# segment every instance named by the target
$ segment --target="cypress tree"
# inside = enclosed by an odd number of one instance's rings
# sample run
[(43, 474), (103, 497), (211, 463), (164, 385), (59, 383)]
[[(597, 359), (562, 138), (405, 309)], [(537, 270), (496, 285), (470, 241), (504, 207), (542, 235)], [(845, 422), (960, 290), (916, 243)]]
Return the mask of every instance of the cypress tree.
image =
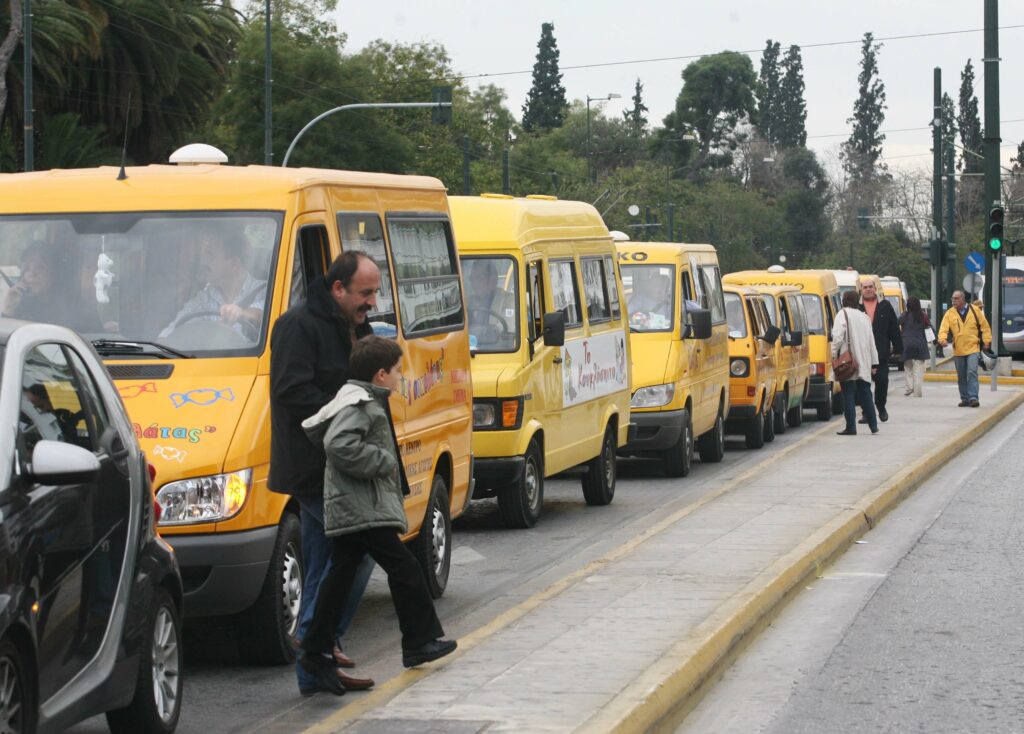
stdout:
[(762, 54), (759, 77), (755, 89), (755, 95), (757, 102), (757, 126), (763, 136), (769, 143), (774, 144), (778, 142), (780, 82), (779, 57), (780, 51), (780, 43), (768, 39), (764, 50)]
[(979, 173), (983, 171), (983, 150), (982, 129), (979, 114), (979, 106), (977, 97), (974, 91), (974, 70), (969, 59), (961, 75), (961, 84), (959, 94), (959, 113), (957, 117), (957, 125), (963, 150), (959, 169), (967, 173)]
[(562, 127), (567, 107), (565, 90), (561, 83), (562, 76), (559, 70), (559, 53), (553, 31), (554, 27), (553, 23), (543, 23), (541, 37), (538, 43), (538, 51), (533, 69), (533, 83), (523, 109), (522, 127), (528, 132), (542, 131)]
[(858, 77), (859, 85), (859, 95), (854, 105), (853, 115), (846, 122), (854, 124), (850, 138), (843, 143), (841, 153), (844, 169), (855, 185), (870, 183), (879, 178), (887, 176), (885, 164), (880, 162), (885, 135), (879, 131), (883, 123), (886, 97), (883, 83), (878, 77), (877, 53), (881, 45), (874, 42), (872, 33), (868, 32), (863, 36), (861, 70)]
[(633, 107), (623, 113), (629, 130), (636, 135), (640, 135), (645, 131), (648, 121), (645, 114), (649, 109), (643, 104), (642, 97), (643, 85), (638, 77), (635, 84), (635, 90), (632, 99)]
[(784, 148), (804, 147), (806, 143), (806, 105), (804, 97), (805, 86), (803, 76), (803, 65), (799, 46), (793, 45), (788, 48), (787, 54), (781, 65), (783, 72), (778, 100), (778, 118), (776, 139), (779, 145)]
[(948, 93), (944, 93), (941, 102), (941, 130), (943, 145), (952, 144), (957, 136), (957, 118), (954, 103)]

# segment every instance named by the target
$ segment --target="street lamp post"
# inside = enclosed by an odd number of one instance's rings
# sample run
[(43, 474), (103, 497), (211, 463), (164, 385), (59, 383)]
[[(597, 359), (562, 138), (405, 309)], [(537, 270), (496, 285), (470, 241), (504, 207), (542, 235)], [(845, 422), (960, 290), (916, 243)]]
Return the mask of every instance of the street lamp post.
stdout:
[(586, 95), (586, 146), (587, 172), (588, 180), (593, 181), (595, 180), (592, 167), (591, 138), (591, 130), (590, 103), (594, 101), (602, 101), (621, 98), (620, 94), (610, 92), (607, 96), (593, 98)]

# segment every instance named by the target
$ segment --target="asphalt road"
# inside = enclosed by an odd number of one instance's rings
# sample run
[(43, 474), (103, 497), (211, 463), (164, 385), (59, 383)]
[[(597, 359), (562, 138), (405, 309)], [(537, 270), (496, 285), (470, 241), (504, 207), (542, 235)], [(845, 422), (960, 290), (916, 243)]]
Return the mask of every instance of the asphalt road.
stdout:
[[(728, 437), (726, 458), (719, 464), (703, 464), (696, 459), (689, 478), (665, 480), (657, 463), (643, 460), (621, 460), (615, 499), (608, 507), (586, 507), (578, 476), (566, 475), (546, 481), (544, 514), (535, 529), (510, 531), (502, 526), (495, 500), (476, 501), (455, 524), (452, 571), (447, 591), (436, 606), (448, 636), (464, 635), (490, 621), (498, 614), (648, 528), (669, 513), (701, 498), (705, 493), (770, 456), (773, 448), (788, 445), (820, 426), (807, 411), (804, 427), (790, 430), (760, 450), (746, 450), (741, 437)], [(359, 699), (358, 692), (339, 698), (323, 695), (305, 699), (299, 696), (292, 667), (253, 668), (242, 665), (235, 654), (234, 630), (223, 624), (189, 624), (185, 628), (185, 689), (179, 733), (257, 732), (267, 728), (296, 728), (332, 713), (339, 706)], [(346, 641), (346, 652), (360, 663), (353, 674), (373, 676), (379, 683), (401, 671), (398, 627), (383, 574), (377, 569)], [(97, 717), (68, 730), (76, 734), (96, 734), (107, 731), (104, 718)]]
[(704, 699), (676, 730), (677, 734), (732, 733), (796, 734), (826, 732), (1024, 732), (1024, 671), (1020, 663), (1024, 649), (1024, 487), (1024, 408), (1020, 408), (968, 451), (941, 470), (796, 597), (708, 692)]

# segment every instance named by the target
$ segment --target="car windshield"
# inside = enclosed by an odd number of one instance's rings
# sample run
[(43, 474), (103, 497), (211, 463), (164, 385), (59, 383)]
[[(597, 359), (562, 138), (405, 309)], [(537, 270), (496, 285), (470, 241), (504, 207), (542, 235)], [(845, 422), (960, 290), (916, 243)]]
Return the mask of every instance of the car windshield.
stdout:
[(675, 267), (668, 265), (622, 265), (620, 269), (629, 313), (631, 330), (635, 332), (647, 332), (668, 331), (673, 328), (674, 320), (675, 286)]
[(900, 301), (899, 296), (889, 295), (884, 297), (893, 307), (898, 316), (901, 312)]
[(1018, 315), (1024, 313), (1024, 271), (1014, 268), (1007, 268), (1002, 277), (1003, 287), (1003, 305), (1004, 313), (1008, 315)]
[(724, 298), (726, 314), (730, 338), (743, 338), (747, 336), (747, 328), (746, 319), (744, 313), (743, 301), (738, 294), (726, 292)]
[(508, 257), (467, 257), (461, 259), (467, 306), (471, 349), (484, 353), (505, 353), (518, 351), (518, 291), (514, 260)]
[(809, 334), (818, 335), (825, 335), (824, 313), (820, 296), (809, 294), (802, 294), (801, 297), (803, 301), (804, 305), (805, 314), (807, 318), (807, 329)]
[(107, 213), (0, 217), (0, 302), (5, 316), (64, 325), (92, 340), (101, 354), (124, 356), (222, 356), (260, 353), (266, 335), (270, 283), (283, 216), (276, 212), (167, 212), (161, 213)]

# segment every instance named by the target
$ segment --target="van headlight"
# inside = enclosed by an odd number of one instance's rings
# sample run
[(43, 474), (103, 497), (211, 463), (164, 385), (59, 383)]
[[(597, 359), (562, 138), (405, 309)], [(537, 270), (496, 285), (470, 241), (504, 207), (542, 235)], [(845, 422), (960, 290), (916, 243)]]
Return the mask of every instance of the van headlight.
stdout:
[(226, 520), (234, 516), (242, 509), (251, 488), (252, 468), (229, 473), (187, 479), (166, 484), (159, 489), (155, 496), (161, 507), (161, 526), (192, 524)]
[(660, 407), (666, 405), (672, 401), (674, 394), (674, 384), (670, 383), (640, 388), (634, 393), (631, 400), (631, 408), (645, 408)]
[(743, 358), (734, 358), (730, 360), (730, 374), (734, 377), (742, 378), (749, 375), (749, 362)]

